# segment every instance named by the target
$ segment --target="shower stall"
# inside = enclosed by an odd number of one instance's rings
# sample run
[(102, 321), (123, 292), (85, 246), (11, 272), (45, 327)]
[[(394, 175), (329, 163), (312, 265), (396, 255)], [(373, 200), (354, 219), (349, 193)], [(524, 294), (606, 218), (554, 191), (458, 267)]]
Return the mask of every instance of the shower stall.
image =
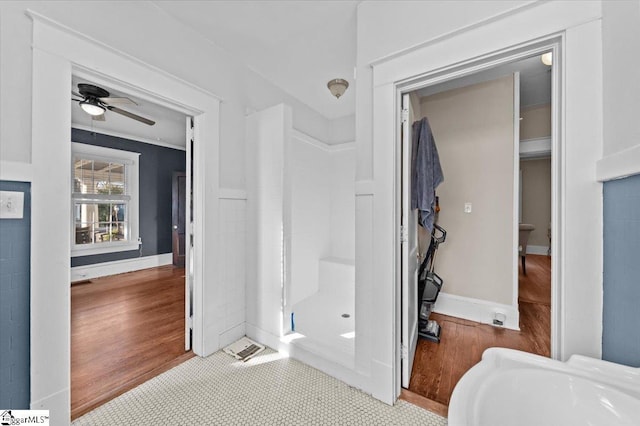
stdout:
[(246, 316), (247, 335), (272, 346), (291, 345), (348, 368), (353, 368), (356, 336), (355, 329), (355, 148), (353, 143), (329, 145), (293, 129), (290, 107), (279, 105), (247, 117), (247, 168), (248, 248), (252, 261), (247, 274)]
[(355, 196), (355, 149), (353, 144), (327, 145), (294, 130), (285, 153), (284, 172), (285, 191), (284, 206), (285, 270), (284, 303), (285, 333), (296, 333), (296, 343), (308, 347), (315, 352), (342, 364), (349, 365), (353, 362), (355, 334)]

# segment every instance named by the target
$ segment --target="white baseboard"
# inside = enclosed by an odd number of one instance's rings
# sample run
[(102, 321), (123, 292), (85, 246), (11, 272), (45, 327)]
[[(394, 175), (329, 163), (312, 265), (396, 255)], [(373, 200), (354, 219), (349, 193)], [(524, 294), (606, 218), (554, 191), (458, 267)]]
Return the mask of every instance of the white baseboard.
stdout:
[[(278, 337), (259, 328), (249, 323), (245, 323), (246, 336), (251, 339), (257, 342), (267, 346), (273, 349), (280, 351), (286, 348), (281, 347), (281, 343)], [(289, 352), (285, 350), (285, 352)]]
[(548, 255), (549, 246), (528, 245), (527, 246), (527, 254), (542, 255)]
[(454, 295), (441, 292), (434, 307), (433, 311), (440, 314), (461, 318), (477, 322), (493, 325), (494, 312), (498, 312), (502, 313), (507, 317), (502, 327), (515, 330), (519, 330), (519, 313), (518, 308), (508, 305)]
[(172, 264), (173, 260), (172, 252), (158, 255), (141, 257), (82, 266), (71, 267), (71, 282), (96, 278), (139, 270)]
[(221, 349), (235, 342), (246, 335), (245, 324), (244, 322), (228, 330), (221, 333), (219, 339), (219, 345)]
[(49, 410), (50, 419), (49, 420), (50, 424), (61, 424), (59, 425), (69, 424), (70, 414), (70, 388), (67, 387), (43, 398), (30, 402), (30, 410)]

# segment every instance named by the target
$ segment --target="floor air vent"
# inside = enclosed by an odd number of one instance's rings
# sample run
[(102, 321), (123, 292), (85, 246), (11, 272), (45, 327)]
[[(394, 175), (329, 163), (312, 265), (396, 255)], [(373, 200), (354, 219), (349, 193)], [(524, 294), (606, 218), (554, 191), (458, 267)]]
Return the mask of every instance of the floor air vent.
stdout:
[(234, 357), (239, 360), (243, 361), (247, 361), (251, 358), (265, 349), (265, 346), (259, 344), (245, 337), (228, 346), (224, 348), (224, 352)]

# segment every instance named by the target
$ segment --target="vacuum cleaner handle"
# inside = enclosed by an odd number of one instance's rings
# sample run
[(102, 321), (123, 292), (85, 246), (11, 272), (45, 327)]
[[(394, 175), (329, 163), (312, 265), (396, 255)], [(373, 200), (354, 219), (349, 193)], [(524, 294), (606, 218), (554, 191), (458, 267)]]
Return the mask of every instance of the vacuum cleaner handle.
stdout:
[[(445, 242), (447, 233), (445, 229), (436, 224), (434, 224), (434, 230), (432, 234), (432, 236), (436, 241), (439, 245)], [(436, 230), (440, 232), (439, 236), (434, 235), (436, 234), (435, 232)]]

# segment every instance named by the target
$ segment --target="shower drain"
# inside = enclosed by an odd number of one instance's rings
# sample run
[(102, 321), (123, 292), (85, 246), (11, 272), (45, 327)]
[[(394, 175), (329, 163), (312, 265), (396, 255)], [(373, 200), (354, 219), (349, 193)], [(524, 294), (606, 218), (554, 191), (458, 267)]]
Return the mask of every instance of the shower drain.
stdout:
[(343, 318), (349, 318), (350, 316), (350, 314), (346, 313), (344, 313), (340, 316)]

